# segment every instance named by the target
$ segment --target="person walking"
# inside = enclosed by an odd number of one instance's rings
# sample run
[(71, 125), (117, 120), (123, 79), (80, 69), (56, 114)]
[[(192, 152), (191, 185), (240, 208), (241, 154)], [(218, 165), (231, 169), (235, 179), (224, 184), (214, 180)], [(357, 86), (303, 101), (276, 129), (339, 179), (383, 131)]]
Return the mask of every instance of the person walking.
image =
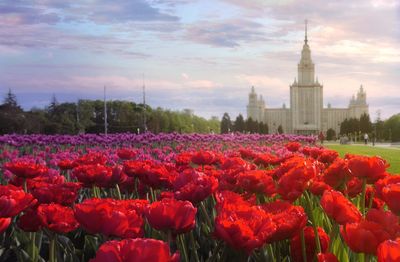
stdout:
[(321, 131), (318, 137), (320, 141), (321, 144), (323, 144), (325, 138), (323, 132)]
[(368, 140), (369, 138), (367, 133), (364, 134), (364, 140), (366, 146), (368, 142)]

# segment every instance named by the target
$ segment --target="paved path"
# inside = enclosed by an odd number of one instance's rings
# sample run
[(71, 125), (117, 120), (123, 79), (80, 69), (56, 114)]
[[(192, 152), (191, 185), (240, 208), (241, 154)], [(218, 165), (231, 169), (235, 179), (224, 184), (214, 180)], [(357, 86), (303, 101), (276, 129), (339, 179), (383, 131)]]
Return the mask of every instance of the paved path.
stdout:
[[(372, 143), (369, 143), (366, 145), (363, 143), (350, 143), (345, 145), (362, 146), (366, 146), (375, 147), (382, 148), (393, 149), (400, 150), (400, 144), (382, 143), (375, 143), (375, 146), (372, 145)], [(327, 142), (323, 144), (326, 145), (341, 145), (337, 142)]]

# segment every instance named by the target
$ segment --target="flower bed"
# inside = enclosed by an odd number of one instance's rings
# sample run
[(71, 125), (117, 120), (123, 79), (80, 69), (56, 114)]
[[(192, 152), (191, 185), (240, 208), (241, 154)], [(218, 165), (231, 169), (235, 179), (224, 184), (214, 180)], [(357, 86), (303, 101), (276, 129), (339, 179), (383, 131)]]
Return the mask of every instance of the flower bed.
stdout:
[(387, 163), (382, 158), (347, 155), (342, 160), (335, 151), (316, 146), (314, 137), (278, 135), (213, 135), (147, 134), (139, 136), (125, 134), (108, 136), (85, 135), (81, 136), (0, 136), (2, 171), (0, 190), (0, 261), (229, 261), (398, 261), (400, 254), (400, 231), (399, 218), (400, 176), (386, 173)]

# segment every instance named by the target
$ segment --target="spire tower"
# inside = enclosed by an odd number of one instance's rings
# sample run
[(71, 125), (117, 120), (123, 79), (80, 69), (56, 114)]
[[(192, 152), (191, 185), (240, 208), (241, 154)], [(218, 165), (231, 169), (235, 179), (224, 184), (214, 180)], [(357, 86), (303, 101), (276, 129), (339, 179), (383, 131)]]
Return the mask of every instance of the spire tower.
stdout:
[(307, 27), (308, 21), (306, 18), (305, 23), (305, 44), (309, 43), (308, 42), (307, 35)]

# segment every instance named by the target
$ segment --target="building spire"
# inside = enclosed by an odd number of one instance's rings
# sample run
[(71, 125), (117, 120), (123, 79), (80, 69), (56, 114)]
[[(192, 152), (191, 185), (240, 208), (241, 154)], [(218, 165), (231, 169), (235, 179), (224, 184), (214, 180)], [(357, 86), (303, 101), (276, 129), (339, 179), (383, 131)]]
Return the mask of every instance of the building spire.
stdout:
[(305, 43), (306, 45), (308, 41), (307, 36), (307, 27), (308, 21), (306, 18), (305, 23)]

